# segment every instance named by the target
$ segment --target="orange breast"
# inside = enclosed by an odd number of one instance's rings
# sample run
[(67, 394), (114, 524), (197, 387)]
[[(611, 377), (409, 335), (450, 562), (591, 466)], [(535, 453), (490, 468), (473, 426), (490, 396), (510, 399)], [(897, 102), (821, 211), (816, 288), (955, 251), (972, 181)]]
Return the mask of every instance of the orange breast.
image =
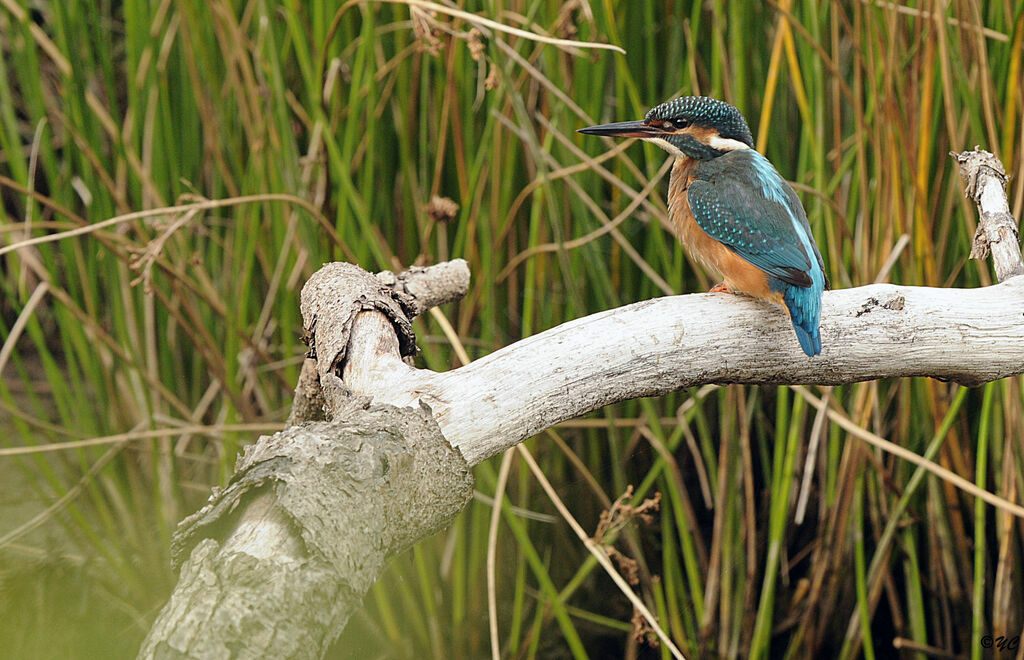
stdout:
[(692, 257), (722, 276), (726, 287), (732, 291), (745, 293), (752, 296), (771, 300), (778, 303), (782, 302), (781, 294), (770, 290), (767, 275), (706, 233), (696, 222), (690, 208), (687, 191), (693, 177), (697, 162), (689, 158), (680, 158), (675, 161), (671, 175), (668, 199), (669, 203), (669, 214), (677, 237)]

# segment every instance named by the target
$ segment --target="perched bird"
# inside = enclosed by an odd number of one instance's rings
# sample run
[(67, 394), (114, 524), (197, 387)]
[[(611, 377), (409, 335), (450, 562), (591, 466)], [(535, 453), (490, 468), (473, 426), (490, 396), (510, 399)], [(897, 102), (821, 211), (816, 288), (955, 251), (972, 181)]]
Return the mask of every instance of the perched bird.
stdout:
[(690, 96), (673, 99), (650, 109), (643, 120), (619, 122), (578, 129), (584, 134), (645, 139), (663, 148), (674, 157), (668, 193), (669, 213), (676, 235), (693, 257), (720, 273), (724, 281), (710, 290), (741, 293), (782, 305), (788, 312), (801, 347), (809, 357), (821, 353), (819, 326), (822, 293), (827, 284), (821, 255), (816, 245), (805, 212), (795, 192), (764, 156), (753, 149), (752, 134), (742, 114), (734, 106), (714, 98)]

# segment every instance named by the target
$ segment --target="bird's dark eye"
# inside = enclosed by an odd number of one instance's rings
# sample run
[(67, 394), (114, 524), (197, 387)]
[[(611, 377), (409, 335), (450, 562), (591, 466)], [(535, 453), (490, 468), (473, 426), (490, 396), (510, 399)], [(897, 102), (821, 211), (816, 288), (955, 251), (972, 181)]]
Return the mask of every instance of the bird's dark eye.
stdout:
[(681, 118), (671, 119), (671, 124), (677, 129), (684, 129), (690, 125), (690, 121), (686, 119)]

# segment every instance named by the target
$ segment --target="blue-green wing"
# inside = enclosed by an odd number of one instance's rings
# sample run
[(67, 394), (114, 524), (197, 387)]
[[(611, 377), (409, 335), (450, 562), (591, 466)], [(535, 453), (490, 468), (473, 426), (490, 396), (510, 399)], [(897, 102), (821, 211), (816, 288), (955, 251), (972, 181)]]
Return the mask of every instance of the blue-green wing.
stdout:
[(688, 190), (689, 203), (697, 224), (710, 236), (724, 244), (739, 256), (771, 276), (800, 287), (810, 287), (812, 283), (811, 269), (821, 269), (821, 260), (814, 243), (804, 210), (794, 191), (762, 155), (752, 150), (738, 150), (701, 163), (696, 172), (697, 178), (690, 183)]

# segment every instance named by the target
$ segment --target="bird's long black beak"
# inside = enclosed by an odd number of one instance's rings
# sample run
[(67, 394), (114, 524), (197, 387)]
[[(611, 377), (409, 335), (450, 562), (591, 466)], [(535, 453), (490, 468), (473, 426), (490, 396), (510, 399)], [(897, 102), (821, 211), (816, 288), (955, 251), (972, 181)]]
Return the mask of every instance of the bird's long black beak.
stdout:
[(656, 137), (664, 134), (664, 131), (656, 127), (644, 123), (643, 119), (632, 121), (618, 122), (594, 126), (578, 129), (579, 133), (613, 137), (634, 138), (643, 138)]

